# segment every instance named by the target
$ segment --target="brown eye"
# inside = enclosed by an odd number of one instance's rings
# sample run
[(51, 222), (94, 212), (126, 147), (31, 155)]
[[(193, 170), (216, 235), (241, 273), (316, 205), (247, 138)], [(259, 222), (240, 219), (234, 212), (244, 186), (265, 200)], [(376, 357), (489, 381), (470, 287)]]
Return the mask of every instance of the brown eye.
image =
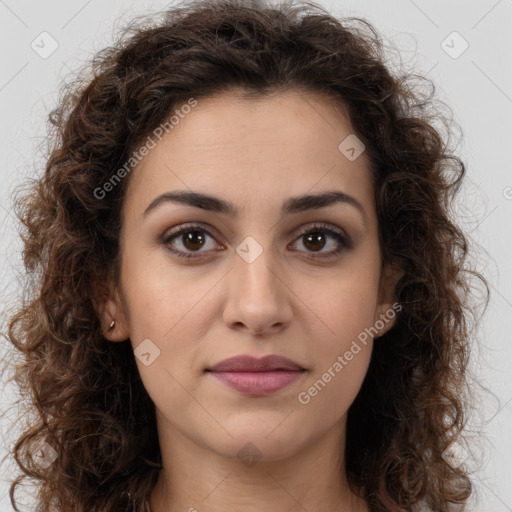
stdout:
[(304, 236), (306, 240), (304, 244), (307, 248), (315, 252), (321, 250), (325, 246), (326, 240), (325, 234), (316, 230), (315, 232), (311, 232)]
[[(334, 257), (338, 255), (343, 251), (352, 248), (352, 243), (349, 237), (341, 231), (334, 230), (328, 225), (320, 224), (322, 225), (314, 225), (313, 227), (303, 231), (299, 236), (297, 241), (302, 240), (302, 245), (306, 248), (306, 252), (318, 253), (318, 256), (313, 254), (312, 258), (323, 258)], [(326, 246), (332, 249), (321, 252)], [(328, 241), (333, 240), (332, 243)]]
[(191, 230), (182, 235), (182, 240), (185, 247), (190, 250), (195, 251), (202, 248), (205, 242), (205, 238), (203, 232), (196, 230)]
[[(200, 226), (196, 225), (187, 225), (185, 226), (181, 226), (178, 230), (163, 237), (162, 242), (166, 247), (170, 251), (174, 254), (179, 257), (188, 259), (193, 258), (200, 257), (201, 253), (208, 251), (206, 250), (200, 250), (207, 246), (208, 237), (214, 240), (212, 235)], [(211, 250), (215, 250), (217, 245), (212, 243)], [(179, 248), (175, 248), (177, 244)], [(193, 253), (198, 253), (197, 255)]]

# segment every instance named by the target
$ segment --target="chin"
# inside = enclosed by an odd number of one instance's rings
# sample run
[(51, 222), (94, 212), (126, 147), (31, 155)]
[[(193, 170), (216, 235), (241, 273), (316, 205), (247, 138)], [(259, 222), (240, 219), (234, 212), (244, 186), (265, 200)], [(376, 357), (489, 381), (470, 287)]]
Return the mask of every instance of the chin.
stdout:
[(246, 465), (249, 467), (259, 461), (273, 461), (285, 459), (293, 456), (301, 450), (305, 442), (296, 430), (291, 431), (289, 427), (281, 429), (275, 425), (271, 428), (258, 428), (258, 425), (249, 425), (245, 428), (240, 428), (236, 430), (228, 430), (233, 435), (223, 443), (212, 448), (220, 455), (238, 459), (242, 462), (248, 461)]

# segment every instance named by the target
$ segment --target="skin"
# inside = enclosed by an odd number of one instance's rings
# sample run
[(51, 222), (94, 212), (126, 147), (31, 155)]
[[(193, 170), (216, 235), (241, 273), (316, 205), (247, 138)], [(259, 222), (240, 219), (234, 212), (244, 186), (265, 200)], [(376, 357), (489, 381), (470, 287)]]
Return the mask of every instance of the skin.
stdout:
[[(382, 274), (377, 219), (367, 154), (350, 161), (338, 150), (338, 144), (354, 131), (342, 107), (325, 97), (295, 90), (255, 100), (243, 100), (235, 90), (202, 100), (155, 146), (131, 174), (122, 210), (120, 279), (100, 309), (106, 337), (113, 342), (130, 339), (134, 349), (148, 338), (161, 352), (147, 367), (136, 357), (141, 379), (156, 407), (158, 430), (164, 468), (151, 496), (152, 511), (283, 511), (310, 510), (358, 512), (368, 510), (366, 503), (349, 489), (343, 467), (346, 415), (366, 375), (372, 348), (372, 339), (306, 406), (298, 402), (298, 394), (309, 389), (366, 328), (374, 325), (394, 304), (393, 288), (399, 276), (386, 266)], [(247, 396), (230, 388), (203, 370), (231, 356), (245, 354), (261, 357), (268, 354), (285, 355), (307, 369), (298, 381), (269, 396)], [(202, 192), (230, 201), (240, 209), (238, 218), (168, 201), (143, 217), (144, 209), (161, 193), (178, 190)], [(366, 218), (351, 204), (338, 203), (319, 209), (281, 216), (281, 203), (292, 196), (318, 193), (336, 189), (356, 198), (364, 208)], [(354, 244), (337, 255), (315, 260), (315, 255), (330, 255), (340, 244), (329, 234), (323, 244), (308, 241), (301, 231), (320, 221), (345, 232)], [(199, 256), (191, 261), (173, 256), (159, 238), (184, 223), (200, 223), (204, 242), (190, 245), (180, 235), (167, 245)], [(249, 264), (235, 250), (250, 235), (261, 245), (262, 254)], [(247, 465), (236, 453), (249, 442), (257, 462)], [(394, 326), (393, 318), (379, 332), (379, 336)], [(107, 330), (113, 318), (116, 327)]]

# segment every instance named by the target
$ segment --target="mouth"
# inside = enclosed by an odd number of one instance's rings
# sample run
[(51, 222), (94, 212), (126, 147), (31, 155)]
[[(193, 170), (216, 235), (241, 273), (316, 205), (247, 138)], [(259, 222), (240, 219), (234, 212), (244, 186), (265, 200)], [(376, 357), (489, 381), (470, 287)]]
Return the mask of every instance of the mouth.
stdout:
[(274, 393), (293, 383), (305, 374), (307, 370), (297, 363), (282, 356), (270, 355), (259, 359), (249, 356), (238, 356), (227, 359), (210, 368), (206, 368), (205, 372), (211, 375), (224, 384), (244, 394), (256, 396), (262, 396)]

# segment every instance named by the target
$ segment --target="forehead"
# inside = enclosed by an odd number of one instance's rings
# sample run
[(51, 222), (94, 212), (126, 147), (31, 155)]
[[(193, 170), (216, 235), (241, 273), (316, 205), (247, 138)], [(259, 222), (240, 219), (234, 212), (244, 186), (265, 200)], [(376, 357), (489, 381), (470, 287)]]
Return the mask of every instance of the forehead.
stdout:
[(341, 142), (355, 133), (343, 104), (318, 94), (299, 91), (279, 93), (256, 99), (247, 99), (235, 91), (197, 100), (196, 105), (180, 115), (177, 124), (161, 138), (131, 173), (125, 203), (132, 210), (142, 211), (155, 196), (169, 190), (192, 190), (222, 196), (237, 204), (241, 203), (240, 208), (253, 203), (260, 208), (265, 201), (275, 196), (281, 198), (334, 187), (359, 198), (362, 203), (370, 201), (372, 196), (369, 162), (364, 152), (352, 162), (338, 149)]

